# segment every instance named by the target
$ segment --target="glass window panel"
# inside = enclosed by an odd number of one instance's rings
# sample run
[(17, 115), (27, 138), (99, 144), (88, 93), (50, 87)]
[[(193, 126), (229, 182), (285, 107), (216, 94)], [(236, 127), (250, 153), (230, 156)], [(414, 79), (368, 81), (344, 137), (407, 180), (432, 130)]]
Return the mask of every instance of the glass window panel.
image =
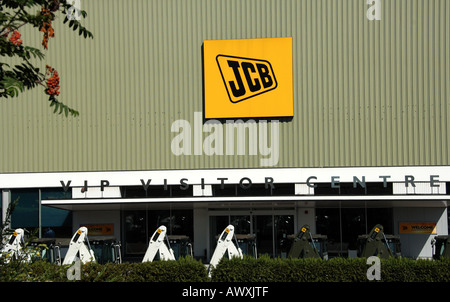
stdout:
[(152, 234), (159, 226), (163, 225), (167, 227), (167, 235), (185, 235), (189, 237), (193, 240), (193, 210), (149, 210), (148, 213), (148, 217), (149, 233)]
[(342, 235), (342, 246), (344, 254), (349, 250), (357, 250), (357, 240), (358, 236), (366, 233), (366, 229), (365, 208), (343, 208), (341, 209)]
[[(72, 212), (68, 210), (54, 208), (49, 206), (41, 205), (41, 224), (43, 228), (71, 227), (72, 223)], [(62, 189), (41, 189), (41, 199), (44, 200), (66, 199), (71, 198), (72, 194), (68, 191), (66, 192)]]
[(168, 210), (152, 210), (148, 211), (148, 225), (149, 229), (148, 231), (150, 235), (151, 236), (157, 229), (159, 227), (162, 225), (166, 226), (168, 230), (168, 234), (170, 231), (170, 211)]
[(274, 253), (273, 246), (274, 248), (273, 239), (273, 222), (272, 215), (260, 215), (258, 216), (253, 216), (254, 220), (254, 230), (256, 230), (256, 234), (257, 240), (256, 238), (257, 250), (258, 256), (264, 255), (268, 255), (272, 258)]
[(294, 233), (294, 215), (274, 215), (275, 224), (275, 228), (274, 232), (275, 238), (275, 255), (278, 257), (286, 258), (289, 251), (290, 246), (288, 236)]
[(210, 219), (210, 258), (212, 255), (217, 245), (217, 241), (219, 236), (230, 223), (229, 216), (211, 216)]
[(367, 234), (377, 224), (383, 225), (385, 234), (393, 234), (393, 212), (392, 208), (317, 208), (316, 211), (316, 228), (318, 234), (328, 235), (328, 248), (330, 257), (341, 256), (346, 257), (348, 250), (357, 250), (357, 236)]
[(341, 251), (341, 237), (339, 216), (340, 214), (338, 208), (316, 208), (316, 229), (318, 234), (327, 235), (329, 256), (337, 256)]
[(193, 210), (171, 210), (171, 223), (169, 227), (170, 232), (169, 235), (187, 235), (192, 241), (194, 236), (193, 229)]
[(385, 235), (386, 234), (393, 234), (393, 209), (391, 208), (368, 208), (367, 211), (367, 221), (368, 223), (367, 228), (368, 228), (367, 232), (370, 232), (373, 227), (377, 224), (379, 224), (383, 225)]
[(231, 215), (230, 218), (230, 224), (232, 224), (235, 228), (235, 234), (246, 234), (244, 235), (250, 234), (250, 215), (241, 215), (237, 216)]
[(52, 200), (67, 199), (71, 199), (72, 197), (72, 191), (70, 190), (66, 191), (65, 192), (63, 188), (52, 188), (50, 189), (41, 189), (41, 199), (44, 200)]
[(11, 201), (19, 200), (12, 214), (11, 221), (11, 226), (13, 229), (18, 228), (35, 228), (39, 227), (39, 189), (25, 189), (21, 190), (11, 190)]
[(60, 209), (44, 206), (42, 206), (42, 227), (51, 227), (70, 226), (71, 224), (71, 212), (66, 210)]
[(147, 242), (146, 212), (144, 211), (124, 211), (124, 226), (125, 248), (125, 254), (129, 255), (138, 254), (144, 254), (147, 248), (148, 243)]

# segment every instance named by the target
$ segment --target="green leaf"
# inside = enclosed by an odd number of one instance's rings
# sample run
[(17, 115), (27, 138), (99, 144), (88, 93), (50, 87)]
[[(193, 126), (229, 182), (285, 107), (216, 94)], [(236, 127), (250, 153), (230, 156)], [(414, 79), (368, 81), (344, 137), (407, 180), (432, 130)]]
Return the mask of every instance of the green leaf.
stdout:
[(3, 88), (8, 96), (14, 97), (19, 95), (19, 92), (23, 92), (25, 87), (24, 88), (24, 84), (20, 81), (12, 77), (4, 77), (0, 82), (1, 87)]
[(50, 107), (55, 107), (53, 111), (53, 113), (57, 113), (60, 114), (65, 113), (63, 114), (68, 118), (69, 114), (73, 117), (75, 117), (79, 116), (79, 112), (58, 101), (54, 96), (50, 96), (49, 99), (50, 103)]
[(24, 49), (30, 53), (35, 58), (44, 59), (45, 57), (44, 53), (43, 53), (38, 49), (33, 47), (25, 46)]

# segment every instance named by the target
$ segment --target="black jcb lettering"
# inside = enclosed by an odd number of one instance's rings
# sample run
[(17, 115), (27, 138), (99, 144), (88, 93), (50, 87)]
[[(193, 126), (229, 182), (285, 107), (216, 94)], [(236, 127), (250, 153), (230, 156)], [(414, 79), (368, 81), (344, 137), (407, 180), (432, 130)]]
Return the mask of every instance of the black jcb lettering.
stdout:
[(216, 59), (220, 72), (224, 82), (227, 93), (231, 102), (236, 103), (254, 97), (272, 90), (276, 89), (277, 83), (275, 75), (272, 66), (269, 61), (258, 59), (221, 55), (217, 55)]
[[(246, 81), (249, 89), (252, 92), (256, 92), (262, 89), (261, 88), (260, 79), (262, 83), (265, 90), (273, 85), (273, 82), (269, 68), (264, 64), (260, 63), (256, 64), (256, 68), (254, 64), (250, 62), (242, 62), (240, 65), (238, 61), (228, 60), (228, 66), (232, 68), (235, 77), (235, 81), (229, 81), (230, 86), (232, 93), (234, 97), (239, 97), (245, 95), (246, 91), (239, 68), (241, 67)], [(258, 70), (259, 79), (251, 77), (251, 73), (256, 75), (256, 69)]]
[[(245, 77), (249, 87), (250, 91), (253, 92), (257, 91), (261, 89), (261, 86), (259, 81), (257, 78), (253, 79), (250, 76), (249, 70), (253, 73), (255, 73), (255, 68), (253, 64), (249, 62), (243, 62), (242, 64), (242, 68), (244, 72)], [(253, 82), (254, 80), (254, 84)]]
[(239, 97), (245, 95), (246, 92), (243, 83), (239, 70), (239, 62), (230, 60), (228, 60), (228, 64), (233, 70), (237, 84), (238, 88), (237, 88), (235, 83), (233, 82), (235, 81), (229, 81), (230, 86), (232, 93), (234, 97)]
[(262, 81), (264, 88), (267, 88), (272, 86), (273, 85), (273, 81), (272, 78), (269, 73), (269, 70), (266, 65), (258, 63), (257, 66), (258, 72)]

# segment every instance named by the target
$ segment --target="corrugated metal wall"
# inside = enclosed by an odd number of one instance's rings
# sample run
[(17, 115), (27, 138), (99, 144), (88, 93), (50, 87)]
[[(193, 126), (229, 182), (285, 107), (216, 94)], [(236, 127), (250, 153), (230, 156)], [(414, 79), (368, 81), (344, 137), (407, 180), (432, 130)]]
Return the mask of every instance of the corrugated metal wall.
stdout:
[[(84, 39), (62, 25), (62, 17), (57, 22), (56, 37), (50, 40), (46, 61), (39, 63), (44, 67), (47, 62), (59, 71), (61, 79), (61, 101), (80, 111), (80, 117), (68, 118), (52, 114), (41, 87), (14, 100), (0, 100), (0, 172), (174, 169), (260, 167), (260, 159), (268, 156), (174, 156), (170, 147), (174, 135), (170, 129), (175, 120), (186, 119), (194, 126), (194, 112), (202, 112), (202, 64), (201, 49), (203, 40), (240, 38), (293, 37), (294, 119), (280, 121), (280, 152), (277, 167), (382, 166), (415, 165), (448, 165), (450, 161), (448, 122), (450, 115), (450, 2), (446, 0), (381, 0), (381, 21), (370, 21), (366, 18), (367, 0), (226, 0), (81, 0), (82, 8), (89, 12), (85, 24), (94, 34), (94, 40)], [(25, 29), (21, 33), (25, 44), (40, 46), (41, 35)]]

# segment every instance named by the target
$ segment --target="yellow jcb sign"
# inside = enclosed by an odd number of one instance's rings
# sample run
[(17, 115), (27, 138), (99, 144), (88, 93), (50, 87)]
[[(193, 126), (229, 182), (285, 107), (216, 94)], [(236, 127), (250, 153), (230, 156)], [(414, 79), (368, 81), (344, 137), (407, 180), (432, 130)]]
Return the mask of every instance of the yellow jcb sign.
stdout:
[(268, 117), (293, 117), (293, 90), (292, 67), (292, 38), (239, 39), (227, 40), (212, 40), (204, 41), (204, 102), (205, 118), (235, 118)]

